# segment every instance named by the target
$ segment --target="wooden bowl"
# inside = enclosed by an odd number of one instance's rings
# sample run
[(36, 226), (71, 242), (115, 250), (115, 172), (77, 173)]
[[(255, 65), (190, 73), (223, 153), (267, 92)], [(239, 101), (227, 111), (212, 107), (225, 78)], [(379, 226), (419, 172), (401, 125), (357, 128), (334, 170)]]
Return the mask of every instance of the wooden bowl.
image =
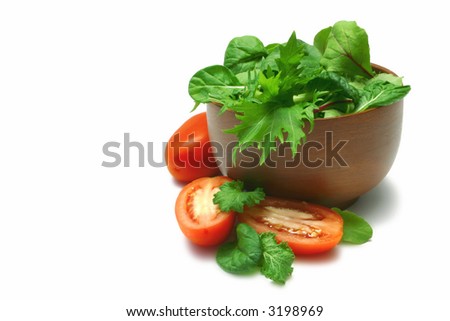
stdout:
[[(216, 159), (222, 173), (234, 179), (240, 179), (250, 188), (261, 186), (268, 195), (303, 200), (331, 207), (346, 208), (356, 201), (358, 197), (375, 187), (388, 173), (395, 159), (400, 142), (403, 110), (403, 100), (390, 105), (371, 109), (360, 113), (341, 116), (336, 118), (316, 119), (313, 131), (307, 135), (307, 142), (299, 147), (299, 151), (293, 159), (290, 149), (284, 144), (277, 143), (277, 150), (271, 153), (269, 161), (259, 167), (259, 152), (252, 147), (242, 153), (237, 153), (235, 166), (232, 162), (232, 147), (236, 145), (237, 139), (235, 135), (223, 133), (223, 130), (231, 128), (239, 123), (232, 112), (228, 111), (219, 116), (220, 107), (213, 104), (207, 104), (207, 116), (210, 141), (216, 144)], [(373, 65), (375, 69), (390, 73), (392, 72), (381, 66)], [(306, 126), (305, 133), (309, 130)]]

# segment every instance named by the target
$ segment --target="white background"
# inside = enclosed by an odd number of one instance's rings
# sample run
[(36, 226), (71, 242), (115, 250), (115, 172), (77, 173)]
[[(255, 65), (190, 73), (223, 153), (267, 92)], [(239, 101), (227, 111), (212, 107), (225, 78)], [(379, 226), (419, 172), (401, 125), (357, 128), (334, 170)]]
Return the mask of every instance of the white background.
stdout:
[[(448, 16), (443, 1), (378, 1), (366, 4), (361, 1), (112, 1), (0, 1), (0, 320), (126, 320), (125, 307), (229, 306), (233, 308), (296, 304), (324, 305), (325, 311), (320, 320), (370, 320), (419, 317), (435, 320), (449, 320), (449, 215), (448, 123), (449, 111)], [(360, 199), (352, 208), (368, 220), (374, 228), (374, 240), (362, 246), (341, 246), (332, 253), (314, 258), (297, 258), (293, 275), (283, 287), (274, 285), (262, 276), (238, 277), (224, 273), (215, 263), (213, 250), (199, 249), (189, 244), (179, 230), (174, 215), (174, 203), (181, 186), (173, 181), (166, 168), (138, 167), (136, 153), (130, 167), (104, 168), (101, 161), (111, 161), (101, 151), (107, 141), (123, 142), (124, 133), (130, 133), (131, 139), (142, 143), (155, 142), (155, 160), (162, 160), (161, 145), (189, 115), (192, 103), (187, 91), (188, 81), (195, 71), (208, 65), (222, 63), (224, 49), (231, 38), (247, 34), (256, 35), (265, 43), (286, 41), (294, 29), (299, 38), (311, 43), (316, 32), (339, 20), (355, 20), (368, 31), (373, 61), (397, 72), (413, 89), (405, 100), (404, 128), (400, 150), (392, 170), (380, 185)]]

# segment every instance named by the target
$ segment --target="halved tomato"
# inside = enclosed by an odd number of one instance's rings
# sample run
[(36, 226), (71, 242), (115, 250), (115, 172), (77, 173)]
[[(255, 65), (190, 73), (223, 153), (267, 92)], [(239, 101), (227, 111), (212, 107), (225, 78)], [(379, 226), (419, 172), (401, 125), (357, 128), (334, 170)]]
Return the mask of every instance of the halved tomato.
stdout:
[(244, 212), (238, 216), (239, 221), (246, 223), (253, 227), (258, 233), (269, 232), (275, 233), (277, 241), (286, 241), (296, 255), (309, 254), (315, 254), (327, 251), (331, 249), (339, 243), (343, 234), (343, 220), (341, 216), (330, 209), (322, 206), (305, 202), (292, 200), (287, 200), (271, 197), (266, 197), (266, 199), (254, 207), (246, 208)]
[(195, 179), (203, 177), (220, 175), (220, 171), (216, 163), (209, 137), (206, 113), (204, 112), (191, 117), (178, 129), (174, 133), (170, 138), (166, 146), (165, 155), (166, 163), (169, 171), (176, 180), (183, 182), (189, 182)]
[(197, 179), (184, 186), (179, 195), (176, 201), (175, 211), (177, 220), (181, 230), (188, 239), (197, 245), (206, 246), (217, 245), (225, 241), (234, 226), (235, 212), (222, 212), (217, 205), (213, 203), (213, 197), (215, 193), (219, 191), (219, 188), (222, 184), (232, 180), (222, 175), (217, 177), (206, 177)]

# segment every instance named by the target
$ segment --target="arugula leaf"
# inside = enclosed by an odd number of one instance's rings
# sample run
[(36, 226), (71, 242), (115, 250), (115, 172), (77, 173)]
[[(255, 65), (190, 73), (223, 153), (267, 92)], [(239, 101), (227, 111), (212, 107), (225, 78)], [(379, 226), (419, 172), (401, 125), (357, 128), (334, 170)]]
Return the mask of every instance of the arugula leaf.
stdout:
[(373, 77), (373, 72), (370, 61), (370, 51), (368, 41), (368, 37), (364, 29), (357, 26), (356, 22), (348, 21), (340, 21), (333, 25), (331, 29), (327, 28), (319, 32), (315, 38), (315, 44), (323, 54), (321, 61), (327, 70), (336, 72), (344, 75), (353, 76), (359, 75), (368, 78)]
[(269, 104), (247, 106), (243, 114), (237, 114), (236, 118), (240, 120), (240, 124), (231, 129), (224, 131), (227, 133), (234, 133), (239, 139), (240, 149), (242, 150), (256, 143), (258, 147), (262, 152), (260, 159), (260, 164), (264, 163), (271, 151), (277, 149), (274, 143), (278, 138), (282, 143), (286, 142), (290, 144), (293, 155), (297, 152), (298, 145), (305, 141), (306, 135), (302, 129), (305, 125), (306, 120), (313, 124), (314, 115), (311, 111), (316, 107), (314, 104), (298, 104), (290, 107), (280, 106), (274, 108)]
[(237, 37), (231, 40), (227, 47), (225, 52), (224, 65), (236, 74), (254, 69), (257, 65), (261, 61), (263, 57), (266, 57), (268, 53), (262, 42), (256, 37), (251, 36), (245, 36), (241, 37)]
[(373, 230), (371, 226), (361, 217), (354, 213), (348, 210), (341, 210), (338, 208), (332, 208), (332, 210), (340, 214), (344, 221), (344, 233), (341, 242), (346, 242), (356, 244), (361, 244), (365, 243), (370, 240), (373, 234)]
[(262, 188), (257, 188), (253, 191), (244, 191), (244, 182), (238, 180), (227, 182), (220, 186), (220, 191), (214, 194), (213, 203), (218, 204), (221, 210), (226, 212), (230, 211), (234, 211), (239, 213), (243, 213), (244, 206), (253, 206), (260, 203), (260, 201), (265, 198), (265, 194)]
[(262, 255), (262, 250), (259, 236), (255, 230), (248, 225), (240, 223), (236, 229), (237, 237), (237, 241), (223, 244), (219, 249), (216, 255), (216, 260), (220, 267), (227, 272), (237, 274), (245, 274), (253, 272), (259, 267), (259, 263)]
[(212, 101), (212, 98), (219, 99), (233, 94), (244, 89), (244, 88), (231, 70), (226, 67), (219, 65), (215, 65), (202, 69), (194, 74), (189, 83), (189, 95), (198, 103), (207, 103)]
[(277, 243), (275, 239), (275, 234), (270, 232), (267, 232), (260, 234), (260, 238), (262, 247), (262, 261), (261, 272), (263, 275), (277, 283), (284, 284), (288, 277), (292, 274), (293, 270), (292, 265), (296, 257), (286, 242)]

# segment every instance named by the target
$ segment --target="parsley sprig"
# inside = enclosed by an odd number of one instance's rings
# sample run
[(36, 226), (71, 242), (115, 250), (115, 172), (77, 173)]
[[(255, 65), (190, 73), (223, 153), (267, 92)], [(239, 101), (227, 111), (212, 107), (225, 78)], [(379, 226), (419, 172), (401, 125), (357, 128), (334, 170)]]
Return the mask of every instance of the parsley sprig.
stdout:
[(245, 191), (243, 182), (239, 180), (232, 180), (234, 181), (227, 182), (221, 185), (220, 190), (214, 195), (213, 202), (214, 204), (218, 204), (221, 210), (226, 212), (233, 211), (240, 213), (244, 212), (244, 206), (253, 206), (260, 203), (260, 201), (265, 198), (265, 194), (262, 188), (258, 187), (253, 191)]
[(216, 256), (216, 261), (222, 269), (230, 273), (239, 274), (247, 274), (259, 270), (263, 275), (277, 283), (284, 284), (293, 271), (292, 265), (296, 257), (286, 242), (278, 243), (276, 242), (274, 233), (267, 232), (259, 234), (251, 227), (243, 223), (239, 223), (236, 229), (237, 241), (223, 244), (219, 249)]

